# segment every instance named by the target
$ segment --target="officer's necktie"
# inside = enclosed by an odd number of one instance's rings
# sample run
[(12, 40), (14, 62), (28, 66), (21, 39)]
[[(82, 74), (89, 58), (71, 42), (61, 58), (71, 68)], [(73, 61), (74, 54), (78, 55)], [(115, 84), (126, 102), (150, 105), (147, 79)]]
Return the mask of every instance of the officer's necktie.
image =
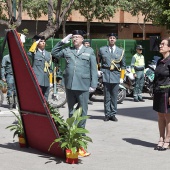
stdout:
[(76, 52), (77, 55), (79, 53), (79, 49), (77, 47)]
[(111, 49), (111, 54), (113, 54), (113, 47), (109, 48)]
[(43, 51), (42, 50), (42, 55), (45, 56), (45, 52)]

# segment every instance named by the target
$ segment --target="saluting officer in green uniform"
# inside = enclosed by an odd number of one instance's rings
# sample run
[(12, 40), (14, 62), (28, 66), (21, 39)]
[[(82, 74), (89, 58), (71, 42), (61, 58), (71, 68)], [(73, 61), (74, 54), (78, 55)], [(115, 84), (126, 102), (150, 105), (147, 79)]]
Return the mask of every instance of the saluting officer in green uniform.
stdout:
[(101, 70), (103, 73), (104, 94), (104, 106), (105, 116), (104, 121), (110, 121), (108, 120), (117, 121), (119, 120), (115, 116), (117, 112), (117, 100), (119, 85), (119, 83), (123, 83), (123, 81), (125, 70), (126, 65), (125, 61), (124, 50), (120, 48), (115, 45), (116, 39), (116, 34), (112, 33), (111, 33), (109, 34), (108, 35), (108, 40), (109, 44), (110, 45), (101, 47), (99, 51), (99, 56), (101, 64)]
[(131, 64), (132, 72), (135, 78), (134, 95), (134, 101), (137, 102), (141, 101), (144, 102), (144, 99), (142, 97), (142, 93), (144, 82), (144, 76), (145, 64), (145, 60), (143, 54), (142, 56), (142, 52), (143, 48), (142, 45), (137, 45), (136, 47), (136, 51), (137, 53), (132, 57)]
[[(69, 113), (69, 117), (71, 117), (73, 113), (75, 104), (78, 103), (79, 106), (82, 107), (82, 116), (83, 116), (87, 115), (88, 105), (89, 92), (91, 92), (95, 90), (97, 86), (98, 79), (97, 72), (97, 66), (96, 57), (94, 53), (94, 50), (90, 47), (85, 47), (83, 44), (83, 40), (84, 40), (83, 36), (85, 32), (81, 30), (75, 30), (70, 34), (68, 35), (54, 46), (51, 53), (53, 57), (59, 58), (63, 57), (66, 61), (66, 66), (65, 70), (63, 74), (66, 92), (68, 105)], [(69, 47), (62, 49), (63, 45), (69, 42), (70, 38), (72, 38), (72, 41), (74, 46), (73, 47)], [(80, 127), (85, 127), (85, 125), (86, 121), (84, 120), (80, 122)]]
[(35, 74), (42, 92), (46, 100), (47, 102), (48, 100), (49, 91), (50, 87), (49, 76), (50, 72), (51, 58), (51, 53), (45, 50), (45, 44), (46, 46), (45, 37), (43, 36), (39, 36), (37, 35), (32, 38), (36, 41), (32, 44), (32, 45), (30, 49), (29, 50), (28, 55), (33, 68)]

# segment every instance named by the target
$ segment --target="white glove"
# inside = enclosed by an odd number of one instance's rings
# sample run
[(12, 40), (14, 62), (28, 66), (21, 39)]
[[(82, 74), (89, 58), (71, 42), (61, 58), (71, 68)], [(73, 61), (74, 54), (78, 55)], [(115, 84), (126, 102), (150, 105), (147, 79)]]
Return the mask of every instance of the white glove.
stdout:
[(121, 77), (120, 79), (120, 83), (122, 84), (123, 83), (123, 79)]
[(72, 34), (68, 34), (66, 37), (61, 40), (64, 44), (65, 42), (65, 44), (71, 42), (69, 41), (72, 36)]
[(27, 37), (23, 34), (20, 34), (20, 39), (22, 43), (25, 43), (25, 38)]
[(89, 90), (89, 92), (93, 92), (97, 89), (96, 88), (90, 87)]
[(40, 44), (38, 43), (42, 40), (40, 39), (36, 41), (36, 44)]
[(98, 71), (98, 77), (100, 77), (104, 74), (103, 73), (102, 71)]

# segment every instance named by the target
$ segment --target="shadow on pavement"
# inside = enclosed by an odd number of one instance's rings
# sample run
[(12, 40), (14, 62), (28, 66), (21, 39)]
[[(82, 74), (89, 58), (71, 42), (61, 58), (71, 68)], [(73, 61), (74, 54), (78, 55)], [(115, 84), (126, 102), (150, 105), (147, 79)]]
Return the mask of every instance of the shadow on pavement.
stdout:
[(153, 148), (157, 145), (154, 143), (152, 143), (140, 140), (141, 139), (127, 138), (123, 138), (123, 140), (134, 145), (140, 145), (146, 147)]
[(2, 104), (1, 107), (6, 108), (10, 107), (9, 106), (8, 104)]
[[(121, 115), (124, 116), (136, 118), (148, 120), (155, 121), (157, 121), (157, 114), (154, 110), (153, 112), (152, 106), (148, 106), (150, 107), (144, 107), (128, 108), (124, 108), (118, 109), (118, 111), (117, 116)], [(101, 116), (97, 116), (89, 115), (90, 117), (90, 119), (103, 119), (104, 117), (104, 110), (95, 110), (97, 113), (98, 111)]]
[(99, 116), (87, 115), (90, 116), (90, 119), (96, 119), (101, 120), (99, 119), (103, 120), (104, 118), (104, 114), (103, 116)]
[(39, 157), (47, 158), (50, 160), (45, 163), (45, 164), (55, 161), (56, 161), (56, 165), (57, 164), (64, 162), (65, 160), (61, 158), (55, 157), (49, 155), (33, 149), (34, 148), (20, 148), (18, 142), (13, 142), (15, 143), (0, 144), (0, 148), (2, 148), (14, 150), (18, 151), (23, 152), (34, 154), (35, 154), (39, 155)]
[[(104, 100), (104, 96), (101, 97), (103, 98), (96, 98), (92, 97), (90, 100), (94, 102), (103, 102)], [(128, 101), (133, 101), (134, 100), (133, 97), (125, 97), (125, 99), (123, 100)], [(143, 99), (152, 100), (152, 97), (148, 96), (150, 97), (146, 96), (143, 96)], [(122, 103), (124, 102), (120, 103), (118, 104), (124, 104)]]

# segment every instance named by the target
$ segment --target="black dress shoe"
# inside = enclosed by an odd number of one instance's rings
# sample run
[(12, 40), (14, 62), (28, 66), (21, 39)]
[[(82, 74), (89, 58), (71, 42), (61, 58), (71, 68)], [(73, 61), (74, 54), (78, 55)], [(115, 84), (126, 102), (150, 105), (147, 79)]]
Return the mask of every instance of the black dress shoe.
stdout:
[(104, 121), (109, 121), (109, 117), (107, 116), (105, 116)]
[(134, 101), (135, 102), (139, 102), (139, 100), (135, 98)]
[(139, 99), (139, 101), (144, 102), (146, 101), (143, 99)]
[(110, 120), (117, 122), (118, 120), (115, 116), (115, 115), (111, 117), (110, 116)]

